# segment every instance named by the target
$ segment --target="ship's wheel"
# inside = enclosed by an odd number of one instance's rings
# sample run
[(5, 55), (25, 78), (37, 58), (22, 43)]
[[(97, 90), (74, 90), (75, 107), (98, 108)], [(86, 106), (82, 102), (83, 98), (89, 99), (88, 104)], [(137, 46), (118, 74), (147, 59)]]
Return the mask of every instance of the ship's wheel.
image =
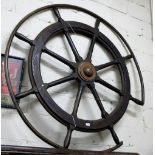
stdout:
[[(117, 148), (123, 144), (119, 139), (114, 129), (114, 124), (118, 122), (125, 112), (130, 100), (134, 101), (136, 104), (143, 105), (144, 103), (144, 89), (143, 80), (139, 66), (133, 52), (128, 44), (121, 34), (110, 24), (108, 22), (97, 15), (85, 9), (76, 6), (59, 4), (60, 5), (51, 5), (40, 8), (36, 10), (29, 14), (20, 21), (13, 31), (8, 42), (6, 50), (5, 69), (7, 82), (11, 97), (19, 114), (28, 127), (40, 138), (47, 143), (57, 148), (68, 148), (72, 137), (72, 132), (75, 130), (83, 132), (97, 132), (102, 131), (107, 129), (110, 131), (114, 141), (117, 145), (113, 147), (108, 150), (111, 151)], [(41, 104), (51, 116), (61, 123), (66, 126), (68, 130), (63, 146), (57, 144), (47, 138), (36, 129), (34, 127), (28, 120), (25, 116), (17, 101), (31, 94), (35, 94), (37, 98)], [(8, 66), (8, 58), (10, 50), (11, 45), (14, 38), (15, 37), (29, 44), (31, 47), (28, 58), (28, 66), (29, 76), (32, 88), (24, 92), (18, 94), (14, 94), (11, 84)], [(74, 106), (71, 114), (68, 113), (61, 108), (52, 98), (47, 90), (52, 87), (69, 81), (77, 81), (78, 85), (78, 90), (77, 94), (75, 98)], [(46, 27), (38, 34), (34, 40), (28, 38), (22, 34), (18, 32), (18, 30), (22, 24), (32, 16), (40, 12), (47, 10), (51, 10), (54, 14), (57, 19), (57, 22)], [(63, 63), (69, 67), (72, 71), (70, 75), (48, 83), (44, 82), (41, 74), (40, 65), (41, 57), (43, 53), (45, 53)], [(96, 120), (86, 120), (78, 117), (77, 113), (80, 103), (81, 97), (86, 87), (88, 88), (94, 97), (96, 103), (100, 110), (101, 118)], [(59, 53), (52, 51), (46, 47), (47, 42), (51, 39), (59, 35), (60, 34), (64, 34), (73, 53), (75, 61), (69, 60), (59, 55)], [(108, 113), (102, 103), (97, 91), (96, 87), (95, 87), (97, 83), (104, 87), (108, 88), (112, 91), (117, 93), (120, 97), (119, 103), (111, 113)], [(142, 95), (141, 101), (133, 97), (130, 93), (130, 79), (126, 63), (127, 59), (132, 59), (135, 64), (139, 74), (141, 85), (141, 89)], [(96, 20), (94, 28), (88, 25), (77, 21), (65, 21), (58, 10), (63, 8), (64, 9), (72, 9), (83, 12), (90, 15)], [(121, 89), (119, 89), (114, 86), (101, 78), (98, 72), (112, 65), (115, 65), (120, 74), (121, 80)], [(114, 32), (119, 39), (120, 39), (129, 51), (130, 54), (123, 56), (122, 55), (110, 39), (100, 32), (99, 27), (101, 23), (105, 25)], [(71, 37), (72, 33), (81, 35), (90, 38), (91, 42), (86, 58), (82, 58), (79, 53)], [(112, 61), (98, 65), (94, 65), (92, 62), (92, 58), (94, 50), (94, 46), (97, 42), (100, 46), (107, 50), (109, 55), (112, 57)]]

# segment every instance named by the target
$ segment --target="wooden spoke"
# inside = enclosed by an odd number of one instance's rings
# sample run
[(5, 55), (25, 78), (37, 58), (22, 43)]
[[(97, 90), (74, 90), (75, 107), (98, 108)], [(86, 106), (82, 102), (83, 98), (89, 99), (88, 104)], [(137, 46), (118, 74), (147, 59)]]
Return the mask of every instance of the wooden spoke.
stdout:
[[(96, 70), (98, 71), (110, 66), (120, 63), (120, 61), (122, 58), (117, 58), (119, 59), (116, 59), (112, 61), (101, 65), (95, 66)], [(133, 56), (132, 55), (128, 55), (124, 57), (123, 58), (125, 60), (127, 60), (133, 58)]]
[(115, 132), (113, 127), (109, 127), (109, 129), (113, 138), (113, 139), (117, 145), (120, 144), (120, 141), (116, 133), (117, 132)]
[(95, 88), (95, 87), (94, 83), (93, 85), (90, 85), (88, 86), (92, 93), (97, 103), (99, 108), (101, 111), (101, 116), (106, 119), (108, 116), (109, 115), (105, 110), (99, 96)]
[(61, 56), (50, 50), (46, 48), (45, 47), (42, 51), (49, 55), (53, 57), (61, 62), (62, 62), (68, 66), (72, 69), (74, 69), (76, 64), (75, 63), (68, 60)]
[(116, 58), (116, 60), (106, 63), (101, 65), (95, 66), (96, 70), (98, 71), (105, 68), (113, 65), (119, 63), (119, 62)]
[(121, 96), (123, 96), (123, 92), (121, 91), (117, 88), (113, 86), (99, 77), (97, 76), (96, 80), (94, 80), (98, 83), (99, 83), (104, 86), (117, 93)]
[(128, 55), (124, 57), (122, 57), (126, 60), (133, 58), (133, 55), (131, 54), (129, 55)]
[(140, 105), (144, 105), (144, 102), (141, 101), (135, 98), (131, 95), (130, 96), (130, 100), (131, 100), (137, 104)]
[(75, 79), (76, 77), (74, 73), (70, 75), (57, 80), (53, 81), (49, 83), (45, 83), (44, 86), (45, 88), (46, 86), (46, 90), (47, 89), (54, 86), (67, 82)]
[(86, 60), (91, 61), (91, 59), (94, 47), (96, 40), (96, 39), (98, 35), (99, 30), (98, 29), (100, 22), (99, 18), (98, 20), (97, 18), (95, 25), (95, 32), (93, 38), (91, 42), (87, 56)]
[(17, 99), (20, 99), (32, 94), (35, 94), (37, 92), (36, 89), (32, 88), (31, 89), (24, 92), (19, 93), (15, 95), (16, 100)]
[(68, 31), (68, 28), (66, 23), (61, 17), (59, 10), (56, 8), (53, 9), (55, 14), (58, 19), (58, 21), (62, 24), (64, 29), (64, 33), (70, 46), (75, 57), (76, 62), (78, 62), (82, 60), (82, 58), (79, 54), (73, 41)]
[(31, 46), (35, 44), (34, 43), (33, 40), (28, 39), (27, 37), (20, 33), (16, 32), (15, 35), (17, 38), (31, 45)]
[(72, 114), (73, 116), (77, 115), (77, 113), (79, 105), (81, 98), (84, 88), (85, 87), (81, 84), (79, 87), (76, 98), (74, 105), (73, 111)]
[(68, 129), (67, 134), (64, 141), (64, 147), (67, 148), (69, 147), (71, 139), (72, 134), (74, 127), (71, 127), (71, 125)]

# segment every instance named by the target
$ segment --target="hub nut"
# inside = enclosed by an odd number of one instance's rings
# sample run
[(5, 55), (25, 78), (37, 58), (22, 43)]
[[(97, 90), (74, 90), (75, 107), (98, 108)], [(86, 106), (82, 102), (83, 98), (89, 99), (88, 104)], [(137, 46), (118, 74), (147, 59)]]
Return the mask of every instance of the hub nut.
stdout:
[(78, 72), (81, 78), (86, 81), (90, 81), (93, 80), (96, 76), (96, 69), (95, 68), (91, 63), (87, 62), (83, 62), (79, 64), (78, 68)]

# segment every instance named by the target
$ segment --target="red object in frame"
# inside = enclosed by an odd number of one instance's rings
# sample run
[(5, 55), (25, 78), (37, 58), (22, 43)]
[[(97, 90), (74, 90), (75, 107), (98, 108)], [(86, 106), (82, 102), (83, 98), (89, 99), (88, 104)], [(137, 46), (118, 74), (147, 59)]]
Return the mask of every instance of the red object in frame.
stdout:
[[(10, 77), (11, 82), (14, 93), (15, 94), (19, 93), (21, 85), (21, 83), (23, 72), (24, 63), (24, 59), (16, 57), (10, 56), (8, 61)], [(1, 107), (10, 108), (14, 108), (14, 106), (11, 99), (7, 85), (5, 77), (4, 64), (4, 60), (5, 56), (3, 53), (1, 56)]]

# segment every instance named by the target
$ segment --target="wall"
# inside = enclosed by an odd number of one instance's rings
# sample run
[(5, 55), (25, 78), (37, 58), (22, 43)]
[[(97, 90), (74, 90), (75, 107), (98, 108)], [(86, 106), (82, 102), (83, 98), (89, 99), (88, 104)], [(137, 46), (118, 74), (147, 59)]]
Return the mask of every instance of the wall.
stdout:
[[(45, 5), (59, 3), (66, 3), (80, 6), (92, 11), (99, 15), (111, 23), (125, 38), (133, 50), (140, 65), (144, 80), (146, 97), (144, 106), (142, 107), (137, 105), (130, 101), (128, 108), (122, 119), (115, 125), (116, 132), (117, 132), (120, 139), (124, 141), (124, 145), (117, 150), (122, 151), (137, 152), (143, 155), (151, 155), (152, 153), (152, 103), (152, 85), (153, 81), (152, 76), (152, 60), (153, 56), (152, 49), (152, 29), (150, 5), (150, 0), (69, 0), (33, 0), (29, 1), (25, 0), (2, 0), (2, 53), (4, 53), (9, 35), (17, 23), (28, 13), (35, 9)], [(1, 140), (2, 144), (29, 146), (51, 147), (38, 138), (28, 129), (15, 110), (3, 109), (1, 111), (2, 120), (1, 118), (2, 127)], [(61, 144), (66, 132), (66, 128), (48, 115), (48, 114), (36, 100), (33, 95), (21, 101), (21, 106), (25, 114), (37, 128), (39, 128), (43, 134)], [(114, 144), (108, 131), (100, 133), (86, 134), (84, 133), (74, 132), (70, 147), (74, 149), (77, 148), (86, 149), (101, 150), (109, 147)], [(55, 20), (48, 11), (46, 15), (38, 16), (30, 22), (26, 23), (20, 30), (22, 32), (28, 37), (33, 38), (44, 27), (50, 24), (50, 22)], [(66, 106), (67, 102), (74, 102), (74, 97), (76, 94), (75, 86), (69, 85), (67, 90), (61, 87), (62, 94), (59, 87), (54, 90), (54, 100), (60, 103), (58, 104), (70, 111), (73, 105), (68, 107)], [(88, 118), (95, 119), (99, 117), (99, 112), (89, 91), (87, 89), (87, 92), (82, 100), (83, 103), (88, 103), (87, 105), (83, 104), (80, 110), (87, 109), (78, 115)], [(49, 62), (54, 60), (45, 56), (43, 57), (42, 74), (46, 82), (59, 78), (59, 73), (62, 73), (64, 76), (69, 68), (61, 69), (61, 66), (56, 66), (54, 77), (50, 68), (46, 69)], [(140, 90), (136, 72), (131, 64), (127, 63), (130, 74), (131, 82), (131, 93), (133, 93), (135, 97), (139, 98), (140, 94)], [(25, 57), (30, 47), (24, 43), (16, 39), (11, 49), (11, 54)], [(86, 16), (77, 12), (72, 12), (74, 16), (64, 12), (64, 18), (73, 19), (75, 15), (77, 19), (87, 23), (92, 26), (94, 21)], [(66, 41), (65, 46), (56, 46), (66, 40), (58, 38), (49, 43), (48, 47), (57, 51), (64, 51), (69, 48)], [(79, 51), (87, 50), (88, 46), (91, 40), (73, 36)], [(101, 26), (101, 31), (107, 35), (115, 44), (120, 51), (125, 55), (123, 48), (117, 38), (104, 27)], [(111, 93), (110, 99), (106, 96), (109, 96), (108, 91), (104, 90), (104, 96), (100, 95), (102, 102), (107, 105), (107, 111), (114, 106), (112, 105), (108, 107), (109, 100), (115, 103), (117, 98), (116, 94)], [(119, 87), (120, 84), (116, 77), (117, 74), (112, 68), (110, 73), (105, 72), (104, 76), (107, 81)], [(102, 56), (102, 51), (99, 46), (96, 46), (97, 53), (94, 62), (98, 62), (106, 61), (110, 59), (108, 56)], [(29, 85), (26, 66), (24, 80), (22, 85), (24, 90), (29, 88)], [(73, 94), (68, 94), (69, 90), (71, 90)], [(61, 72), (57, 73), (56, 72), (59, 67), (60, 71)], [(99, 92), (103, 91), (98, 86)], [(83, 47), (83, 41), (85, 41), (85, 47)], [(31, 27), (27, 25), (31, 23)], [(73, 55), (69, 58), (73, 59)], [(89, 104), (91, 108), (87, 108)], [(62, 105), (62, 101), (65, 103)]]

